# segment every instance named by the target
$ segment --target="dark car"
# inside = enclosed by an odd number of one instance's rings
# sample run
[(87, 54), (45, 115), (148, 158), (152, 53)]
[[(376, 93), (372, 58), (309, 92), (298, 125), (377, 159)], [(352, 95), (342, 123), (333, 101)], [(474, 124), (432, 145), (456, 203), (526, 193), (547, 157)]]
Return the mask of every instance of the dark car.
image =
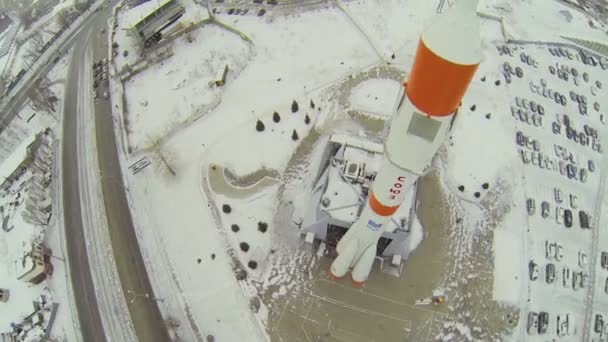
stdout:
[(550, 213), (550, 205), (547, 201), (543, 201), (541, 204), (541, 214), (543, 218), (545, 218), (549, 217)]
[(549, 323), (549, 313), (547, 312), (540, 312), (538, 318), (538, 330), (539, 334), (544, 334), (547, 332)]
[(564, 212), (564, 221), (565, 225), (567, 228), (571, 228), (573, 224), (573, 218), (572, 211), (569, 209), (565, 209)]
[(523, 146), (526, 144), (526, 140), (527, 140), (524, 134), (520, 131), (519, 130), (516, 134), (516, 143), (521, 146)]
[(589, 229), (589, 218), (586, 212), (582, 210), (580, 210), (578, 214), (579, 215), (579, 219), (580, 227), (584, 229)]
[(534, 215), (535, 211), (535, 200), (531, 198), (528, 198), (526, 202), (527, 210), (529, 215)]
[(534, 281), (538, 279), (538, 266), (535, 262), (531, 261), (529, 263), (529, 276), (531, 281)]
[(555, 281), (556, 273), (556, 268), (554, 264), (550, 263), (549, 262), (546, 266), (545, 274), (546, 282), (547, 284), (551, 284)]
[(561, 134), (561, 125), (559, 123), (555, 122), (553, 122), (552, 125), (552, 130), (554, 134)]
[(567, 164), (566, 169), (568, 178), (571, 179), (572, 179), (576, 176), (576, 172), (575, 168), (573, 164)]
[[(605, 269), (608, 269), (608, 252), (603, 251), (601, 254), (601, 267)], [(532, 261), (531, 263), (533, 263)]]
[(602, 332), (604, 324), (603, 320), (603, 316), (600, 314), (596, 314), (595, 319), (594, 326), (594, 330), (597, 334), (598, 333)]
[(595, 164), (593, 160), (588, 160), (588, 168), (589, 172), (594, 172), (596, 168), (595, 169)]
[(566, 135), (567, 139), (572, 139), (574, 135), (574, 130), (568, 126), (566, 126)]

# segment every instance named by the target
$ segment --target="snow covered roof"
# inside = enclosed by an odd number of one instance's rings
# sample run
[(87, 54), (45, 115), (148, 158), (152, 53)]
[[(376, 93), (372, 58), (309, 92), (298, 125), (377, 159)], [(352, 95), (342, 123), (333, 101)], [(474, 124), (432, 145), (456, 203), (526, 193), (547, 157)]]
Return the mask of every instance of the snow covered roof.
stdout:
[(330, 142), (344, 145), (351, 146), (366, 150), (372, 152), (382, 154), (383, 152), (383, 145), (380, 143), (374, 142), (364, 138), (361, 138), (345, 134), (333, 134), (330, 138)]
[(4, 182), (5, 179), (9, 178), (11, 174), (15, 171), (26, 157), (27, 155), (28, 146), (35, 140), (37, 135), (29, 135), (11, 154), (11, 155), (0, 164), (0, 182)]
[(125, 27), (131, 28), (138, 24), (142, 20), (152, 13), (160, 8), (166, 4), (175, 0), (153, 0), (143, 3), (138, 6), (132, 8), (127, 11), (125, 17)]

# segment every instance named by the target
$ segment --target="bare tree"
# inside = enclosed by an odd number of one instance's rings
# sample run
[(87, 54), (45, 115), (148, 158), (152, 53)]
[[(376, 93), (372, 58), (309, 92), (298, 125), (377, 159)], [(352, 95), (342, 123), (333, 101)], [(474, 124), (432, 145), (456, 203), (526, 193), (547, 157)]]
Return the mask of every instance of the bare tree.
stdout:
[(55, 19), (60, 27), (63, 27), (67, 25), (68, 23), (68, 17), (67, 12), (65, 8), (60, 9), (55, 15)]
[(41, 111), (49, 113), (52, 117), (56, 119), (55, 115), (51, 114), (55, 112), (55, 105), (58, 99), (50, 88), (50, 81), (46, 76), (41, 78), (34, 88), (29, 91), (29, 98), (31, 102), (31, 107), (36, 111)]
[(32, 13), (31, 6), (34, 0), (0, 0), (0, 10), (7, 13), (14, 18), (20, 21), (20, 22), (26, 29), (34, 20)]

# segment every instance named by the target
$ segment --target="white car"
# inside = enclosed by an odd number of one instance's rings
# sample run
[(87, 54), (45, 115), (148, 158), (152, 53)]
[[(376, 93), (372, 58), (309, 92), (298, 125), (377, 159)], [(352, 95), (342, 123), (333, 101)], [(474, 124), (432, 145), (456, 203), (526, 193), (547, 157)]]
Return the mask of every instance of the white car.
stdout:
[(572, 289), (576, 291), (577, 290), (581, 288), (583, 288), (583, 272), (581, 271), (577, 272), (572, 272)]
[(547, 239), (545, 242), (545, 255), (548, 260), (551, 260), (555, 258), (555, 255), (557, 244), (556, 242), (549, 242)]
[(557, 203), (562, 203), (563, 199), (562, 191), (560, 189), (556, 188), (554, 188), (554, 198)]
[(527, 327), (527, 331), (529, 335), (535, 335), (538, 331), (538, 325), (539, 323), (538, 318), (538, 314), (535, 312), (529, 312), (528, 317)]
[(576, 209), (578, 208), (577, 199), (578, 199), (576, 195), (572, 194), (569, 195), (570, 199), (570, 205), (572, 209)]
[(557, 335), (560, 336), (564, 336), (571, 335), (575, 333), (575, 320), (573, 315), (571, 314), (563, 314), (557, 316)]
[(587, 256), (585, 252), (579, 251), (578, 258), (578, 263), (581, 268), (582, 268), (586, 267), (587, 263)]
[(559, 224), (563, 224), (564, 216), (564, 209), (560, 207), (556, 207), (556, 222)]

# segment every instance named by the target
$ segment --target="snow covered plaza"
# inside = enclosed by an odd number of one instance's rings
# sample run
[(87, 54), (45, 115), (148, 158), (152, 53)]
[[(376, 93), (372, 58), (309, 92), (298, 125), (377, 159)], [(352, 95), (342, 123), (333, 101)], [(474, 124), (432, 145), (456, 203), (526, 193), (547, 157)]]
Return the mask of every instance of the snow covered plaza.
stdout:
[[(599, 0), (0, 0), (0, 342), (29, 341), (198, 341), (540, 341), (608, 342), (608, 217), (606, 141), (608, 137), (608, 4)], [(475, 65), (456, 110), (436, 115), (412, 100), (413, 69), (420, 43), (436, 55), (459, 67)], [(457, 50), (466, 44), (451, 41), (436, 51), (424, 32), (446, 18), (459, 2), (478, 7), (470, 13), (480, 25), (480, 62), (458, 63), (472, 52)], [(360, 218), (378, 237), (362, 252), (339, 244)], [(378, 194), (388, 163), (414, 177), (392, 186), (401, 201), (395, 206)], [(391, 131), (411, 137), (401, 150), (386, 142)], [(383, 222), (364, 210), (368, 204), (376, 213), (387, 213)], [(364, 257), (372, 268), (362, 272), (356, 262)], [(461, 28), (456, 20), (452, 30), (441, 29), (446, 38)], [(426, 93), (425, 97), (440, 104), (442, 94)]]

